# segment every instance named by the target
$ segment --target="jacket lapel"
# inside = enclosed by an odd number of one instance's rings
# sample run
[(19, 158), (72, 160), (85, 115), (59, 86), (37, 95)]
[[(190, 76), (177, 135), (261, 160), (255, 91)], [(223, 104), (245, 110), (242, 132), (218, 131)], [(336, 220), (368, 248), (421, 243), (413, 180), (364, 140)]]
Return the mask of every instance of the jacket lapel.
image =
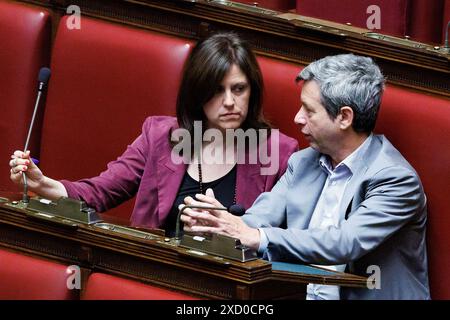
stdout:
[(361, 185), (362, 180), (365, 178), (365, 174), (368, 168), (368, 165), (362, 165), (358, 171), (351, 179), (345, 189), (339, 210), (339, 222), (346, 218), (347, 209), (350, 203)]
[(346, 188), (340, 205), (339, 212), (339, 217), (340, 221), (346, 219), (346, 215), (348, 207), (361, 185), (362, 181), (365, 179), (367, 170), (369, 169), (369, 164), (375, 163), (375, 158), (378, 154), (381, 146), (380, 142), (375, 134), (365, 154), (361, 156), (360, 165), (358, 169), (354, 174), (348, 184)]
[[(160, 223), (165, 219), (169, 212), (174, 202), (179, 188), (181, 184), (182, 180), (188, 166), (184, 163), (176, 164), (172, 161), (171, 157), (166, 155), (158, 159), (157, 169), (158, 197), (158, 212)], [(181, 162), (181, 156), (180, 159)]]

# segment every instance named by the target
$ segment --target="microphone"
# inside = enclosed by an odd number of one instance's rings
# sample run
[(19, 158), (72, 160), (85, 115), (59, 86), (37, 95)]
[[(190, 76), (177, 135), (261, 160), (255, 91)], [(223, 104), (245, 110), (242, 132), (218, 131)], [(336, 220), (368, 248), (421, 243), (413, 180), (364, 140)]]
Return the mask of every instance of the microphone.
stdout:
[(444, 48), (446, 51), (450, 51), (449, 40), (449, 36), (448, 32), (450, 27), (450, 20), (447, 25), (446, 31), (445, 33)]
[[(50, 68), (42, 67), (39, 72), (38, 79), (38, 91), (34, 109), (28, 133), (25, 144), (24, 151), (25, 152), (27, 151), (29, 142), (31, 135), (39, 103), (42, 92), (44, 88), (47, 84), (51, 73)], [(23, 199), (21, 200), (25, 203), (29, 203), (29, 201), (27, 179), (25, 172), (22, 172), (22, 175), (24, 183)]]
[(245, 214), (246, 210), (242, 205), (238, 204), (234, 204), (228, 207), (228, 212), (229, 212), (236, 216), (243, 216)]
[(48, 82), (49, 78), (50, 78), (51, 72), (49, 68), (44, 67), (42, 68), (41, 68), (39, 72), (38, 79), (39, 84), (38, 86), (38, 90), (41, 91)]
[(181, 239), (180, 234), (181, 230), (180, 229), (180, 218), (185, 209), (189, 208), (198, 209), (203, 209), (220, 210), (227, 211), (236, 216), (241, 216), (245, 214), (245, 209), (242, 205), (238, 204), (233, 204), (232, 206), (226, 207), (204, 206), (187, 205), (182, 208), (179, 212), (176, 222), (175, 238), (176, 240), (180, 240)]

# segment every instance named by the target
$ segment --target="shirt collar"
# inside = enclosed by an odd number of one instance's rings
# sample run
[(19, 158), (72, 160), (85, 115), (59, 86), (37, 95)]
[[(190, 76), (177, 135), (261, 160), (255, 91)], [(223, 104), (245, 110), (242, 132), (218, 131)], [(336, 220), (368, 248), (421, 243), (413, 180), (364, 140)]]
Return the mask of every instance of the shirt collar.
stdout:
[(327, 173), (331, 173), (337, 169), (338, 171), (340, 167), (344, 166), (349, 169), (352, 174), (359, 170), (359, 169), (364, 162), (364, 156), (370, 145), (373, 136), (372, 132), (361, 145), (342, 161), (333, 169), (330, 157), (326, 155), (322, 154), (320, 158), (319, 157), (319, 162), (321, 166)]

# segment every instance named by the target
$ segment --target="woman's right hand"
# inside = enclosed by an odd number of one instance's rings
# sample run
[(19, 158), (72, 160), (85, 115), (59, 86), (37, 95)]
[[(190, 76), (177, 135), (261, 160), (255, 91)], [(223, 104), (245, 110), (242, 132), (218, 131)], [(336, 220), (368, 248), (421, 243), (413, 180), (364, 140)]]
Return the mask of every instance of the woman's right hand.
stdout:
[(25, 153), (22, 151), (16, 150), (12, 156), (11, 154), (11, 159), (8, 165), (11, 167), (10, 174), (10, 178), (15, 184), (24, 185), (22, 172), (26, 173), (28, 187), (33, 191), (39, 191), (41, 185), (45, 177), (40, 169), (36, 165), (32, 160), (30, 156), (30, 150)]

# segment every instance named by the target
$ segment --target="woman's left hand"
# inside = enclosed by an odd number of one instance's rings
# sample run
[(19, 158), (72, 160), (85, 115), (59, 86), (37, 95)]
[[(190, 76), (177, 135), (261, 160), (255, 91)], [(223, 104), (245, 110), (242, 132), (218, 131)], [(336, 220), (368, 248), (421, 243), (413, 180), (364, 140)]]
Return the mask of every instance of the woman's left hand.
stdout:
[[(205, 209), (200, 209), (186, 208), (181, 216), (181, 220), (184, 224), (184, 230), (189, 232), (204, 233), (214, 233), (240, 239), (241, 243), (254, 249), (258, 249), (260, 240), (259, 230), (248, 227), (240, 217), (233, 215), (227, 211), (223, 210)], [(206, 195), (198, 194), (196, 195), (197, 201), (191, 197), (185, 197), (185, 205), (223, 207), (221, 203), (215, 198), (212, 190), (208, 188)]]

